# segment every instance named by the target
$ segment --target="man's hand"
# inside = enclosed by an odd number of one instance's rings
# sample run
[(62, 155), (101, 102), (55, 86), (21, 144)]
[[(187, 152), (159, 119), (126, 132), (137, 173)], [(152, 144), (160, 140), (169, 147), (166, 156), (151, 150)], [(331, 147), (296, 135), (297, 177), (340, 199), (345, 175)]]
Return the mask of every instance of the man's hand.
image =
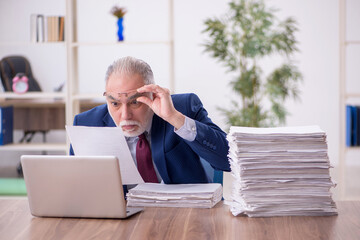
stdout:
[(171, 98), (170, 91), (157, 85), (152, 84), (146, 85), (136, 90), (140, 93), (150, 92), (153, 96), (153, 100), (148, 97), (144, 96), (137, 98), (138, 101), (143, 103), (147, 105), (152, 109), (154, 113), (168, 122), (172, 125), (177, 129), (183, 126), (185, 120), (185, 116), (181, 113), (175, 109)]

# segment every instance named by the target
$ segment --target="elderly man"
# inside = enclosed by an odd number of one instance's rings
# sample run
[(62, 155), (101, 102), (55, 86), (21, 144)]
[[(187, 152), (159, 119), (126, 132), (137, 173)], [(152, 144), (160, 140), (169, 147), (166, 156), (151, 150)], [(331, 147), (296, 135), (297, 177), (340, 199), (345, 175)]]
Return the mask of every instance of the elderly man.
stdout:
[(142, 177), (145, 182), (163, 182), (167, 184), (194, 183), (206, 183), (211, 182), (206, 173), (200, 158), (204, 159), (215, 169), (229, 172), (230, 168), (227, 157), (228, 151), (228, 144), (225, 133), (211, 121), (199, 98), (194, 94), (180, 94), (170, 95), (169, 90), (154, 84), (153, 72), (147, 62), (131, 57), (126, 57), (118, 60), (109, 66), (106, 75), (106, 89), (104, 93), (107, 103), (75, 116), (74, 125), (106, 127), (121, 127), (126, 138), (130, 151)]

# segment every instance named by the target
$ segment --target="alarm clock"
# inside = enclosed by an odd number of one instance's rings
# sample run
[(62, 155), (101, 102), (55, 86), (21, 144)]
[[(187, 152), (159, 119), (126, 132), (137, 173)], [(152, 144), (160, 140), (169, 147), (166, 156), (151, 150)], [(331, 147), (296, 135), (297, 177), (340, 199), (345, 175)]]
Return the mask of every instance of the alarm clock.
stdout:
[(18, 73), (13, 79), (13, 83), (12, 88), (15, 93), (19, 93), (20, 94), (25, 93), (27, 92), (29, 87), (28, 82), (29, 81), (27, 77), (24, 73)]

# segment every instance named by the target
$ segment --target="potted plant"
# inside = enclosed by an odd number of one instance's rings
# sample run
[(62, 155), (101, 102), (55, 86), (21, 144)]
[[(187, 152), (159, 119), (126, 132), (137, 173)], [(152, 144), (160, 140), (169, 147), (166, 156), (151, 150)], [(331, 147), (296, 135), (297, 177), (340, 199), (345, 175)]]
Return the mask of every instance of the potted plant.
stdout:
[(117, 34), (118, 36), (118, 41), (122, 41), (124, 40), (123, 31), (123, 20), (124, 16), (126, 13), (127, 12), (125, 8), (120, 7), (116, 6), (115, 6), (110, 10), (111, 14), (118, 18), (117, 22), (118, 30)]
[[(297, 42), (294, 35), (297, 30), (296, 21), (290, 17), (281, 22), (273, 14), (275, 10), (267, 8), (262, 0), (232, 0), (229, 4), (229, 13), (222, 18), (210, 18), (205, 20), (206, 27), (203, 32), (209, 35), (208, 41), (204, 44), (205, 50), (225, 66), (229, 72), (233, 73), (235, 77), (230, 83), (239, 100), (232, 101), (232, 109), (219, 108), (227, 117), (227, 124), (234, 126), (240, 126), (263, 127), (284, 124), (287, 112), (283, 104), (287, 98), (298, 98), (299, 93), (298, 86), (299, 82), (303, 77), (291, 59), (292, 54), (297, 51)], [(282, 65), (274, 69), (269, 75), (265, 76), (259, 63), (263, 58), (280, 54), (283, 60)], [(266, 103), (269, 107), (265, 107)]]

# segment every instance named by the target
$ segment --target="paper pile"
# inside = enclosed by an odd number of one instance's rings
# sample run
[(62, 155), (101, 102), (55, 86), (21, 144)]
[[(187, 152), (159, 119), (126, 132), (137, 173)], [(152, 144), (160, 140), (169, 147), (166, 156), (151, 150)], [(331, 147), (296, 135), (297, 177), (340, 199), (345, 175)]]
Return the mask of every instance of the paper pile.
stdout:
[(201, 208), (211, 208), (222, 199), (222, 188), (221, 184), (212, 183), (210, 184), (167, 184), (145, 183), (137, 185), (135, 188), (130, 189), (127, 195), (127, 206), (132, 207), (178, 207)]
[(245, 214), (251, 217), (290, 216), (313, 216), (334, 215), (338, 213), (329, 188), (336, 186), (330, 179), (329, 170), (330, 166), (327, 151), (326, 133), (317, 126), (307, 126), (305, 127), (259, 128), (231, 127), (227, 137), (230, 145), (229, 156), (232, 174), (235, 179), (233, 183), (231, 209), (232, 215)]

